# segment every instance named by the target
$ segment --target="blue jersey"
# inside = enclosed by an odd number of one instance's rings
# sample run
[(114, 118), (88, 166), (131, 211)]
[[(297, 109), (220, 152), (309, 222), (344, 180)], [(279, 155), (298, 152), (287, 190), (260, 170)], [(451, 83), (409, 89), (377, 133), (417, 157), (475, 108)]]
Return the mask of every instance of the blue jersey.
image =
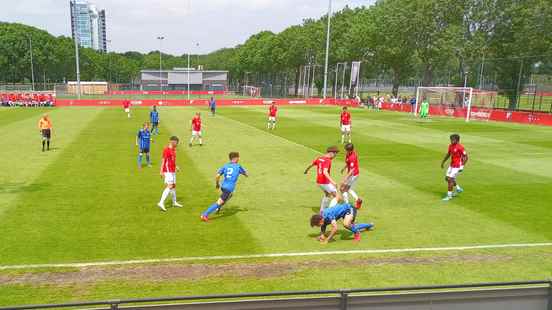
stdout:
[(338, 220), (343, 218), (347, 215), (350, 214), (354, 214), (354, 210), (352, 205), (348, 203), (339, 203), (334, 206), (329, 208), (326, 208), (323, 212), (324, 223), (326, 224), (330, 224), (333, 220)]
[(231, 162), (226, 164), (218, 170), (218, 174), (224, 177), (221, 187), (222, 189), (229, 192), (233, 192), (235, 189), (240, 174), (246, 174), (246, 171), (240, 164)]
[(159, 115), (158, 111), (151, 111), (150, 114), (150, 119), (151, 123), (158, 123), (159, 121)]
[(137, 135), (140, 149), (149, 149), (150, 147), (150, 143), (151, 135), (149, 130), (145, 129), (140, 129)]

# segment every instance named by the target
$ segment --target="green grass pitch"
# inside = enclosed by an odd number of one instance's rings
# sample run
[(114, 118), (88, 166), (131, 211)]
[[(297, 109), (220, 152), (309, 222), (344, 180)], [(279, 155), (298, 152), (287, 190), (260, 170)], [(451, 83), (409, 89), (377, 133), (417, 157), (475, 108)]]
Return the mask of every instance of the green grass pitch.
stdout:
[[(81, 268), (2, 269), (1, 266), (188, 257), (326, 251), (443, 247), (501, 244), (544, 243), (552, 241), (552, 128), (489, 122), (465, 122), (459, 119), (437, 118), (422, 123), (406, 114), (353, 109), (353, 141), (360, 155), (361, 176), (355, 189), (366, 201), (356, 221), (376, 223), (375, 231), (363, 233), (361, 243), (354, 243), (350, 234), (341, 228), (334, 242), (321, 246), (314, 238), (318, 232), (309, 226), (309, 217), (318, 210), (321, 194), (314, 181), (315, 174), (303, 175), (304, 168), (329, 145), (339, 144), (339, 107), (281, 107), (276, 131), (266, 131), (267, 107), (220, 107), (216, 117), (209, 116), (205, 108), (160, 108), (161, 136), (155, 136), (152, 148), (153, 168), (137, 169), (134, 139), (149, 110), (145, 108), (134, 109), (130, 120), (120, 108), (0, 109), (0, 267), (0, 305), (6, 305), (98, 299), (263, 291), (434, 284), (487, 281), (543, 279), (552, 277), (552, 247), (438, 251), (430, 253), (345, 254), (332, 256), (265, 258)], [(214, 185), (216, 170), (226, 162), (229, 151), (238, 151), (251, 177), (240, 179), (235, 196), (209, 223), (200, 222), (199, 214), (219, 197)], [(458, 132), (471, 158), (459, 182), (466, 191), (449, 203), (440, 201), (446, 190), (443, 171), (439, 166), (448, 145), (448, 135)], [(181, 137), (176, 160), (182, 171), (177, 174), (177, 194), (184, 208), (160, 212), (156, 206), (164, 186), (159, 173), (160, 154), (171, 134)], [(41, 153), (37, 120), (46, 110), (54, 123), (52, 151)], [(190, 118), (198, 111), (203, 112), (205, 146), (188, 148)], [(344, 158), (341, 153), (333, 164), (332, 175), (339, 180)], [(162, 268), (164, 277), (157, 278), (151, 268)], [(178, 270), (191, 271), (178, 277)]]

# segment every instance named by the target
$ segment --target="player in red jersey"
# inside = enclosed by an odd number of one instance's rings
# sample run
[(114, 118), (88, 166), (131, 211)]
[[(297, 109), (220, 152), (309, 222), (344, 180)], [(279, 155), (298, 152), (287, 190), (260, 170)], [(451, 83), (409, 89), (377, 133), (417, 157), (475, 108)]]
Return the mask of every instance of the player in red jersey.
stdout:
[(354, 186), (357, 182), (360, 170), (359, 167), (358, 155), (354, 149), (354, 145), (351, 143), (347, 143), (344, 148), (346, 149), (345, 166), (341, 170), (341, 174), (347, 169), (347, 173), (344, 178), (340, 186), (340, 190), (343, 194), (344, 201), (349, 203), (349, 193), (355, 201), (355, 206), (358, 210), (362, 204), (362, 199), (359, 198), (357, 194), (353, 189)]
[[(448, 201), (450, 200), (459, 193), (463, 192), (463, 189), (457, 184), (456, 179), (459, 173), (463, 171), (465, 165), (468, 161), (468, 156), (466, 151), (464, 147), (460, 142), (460, 136), (457, 134), (452, 134), (450, 137), (451, 144), (449, 145), (447, 153), (441, 164), (441, 168), (444, 168), (444, 164), (451, 158), (450, 166), (447, 170), (445, 179), (448, 184), (448, 189), (447, 196), (443, 198), (443, 201)], [(452, 192), (455, 188), (455, 193)]]
[(348, 143), (351, 143), (351, 115), (349, 111), (348, 113), (348, 108), (345, 106), (342, 111), (340, 118), (340, 127), (342, 136), (341, 137), (341, 144), (345, 143), (345, 139), (347, 138)]
[(160, 170), (160, 174), (163, 179), (164, 177), (164, 183), (167, 185), (162, 194), (161, 200), (159, 201), (158, 206), (162, 211), (167, 211), (164, 205), (165, 201), (169, 194), (171, 195), (172, 199), (172, 203), (173, 207), (182, 207), (182, 205), (177, 202), (176, 193), (175, 186), (176, 188), (176, 172), (180, 170), (176, 164), (176, 148), (179, 142), (178, 137), (172, 136), (169, 140), (168, 146), (164, 148), (163, 153), (163, 157), (162, 164)]
[(202, 147), (202, 124), (201, 115), (198, 111), (191, 121), (191, 135), (192, 133), (189, 143), (189, 147), (192, 147), (194, 139), (198, 139), (200, 147), (201, 145)]
[(130, 108), (130, 101), (128, 100), (124, 100), (122, 104), (125, 112), (125, 114), (126, 112), (129, 119), (131, 117)]
[(321, 201), (320, 213), (322, 213), (324, 209), (334, 206), (337, 202), (336, 196), (337, 188), (337, 183), (332, 179), (330, 175), (332, 159), (336, 156), (339, 151), (337, 147), (333, 146), (327, 148), (326, 154), (322, 156), (317, 158), (305, 169), (304, 174), (307, 174), (312, 167), (317, 166), (317, 182), (318, 186), (323, 190), (324, 195)]
[(274, 130), (275, 128), (276, 123), (277, 119), (277, 113), (278, 109), (276, 105), (273, 103), (272, 103), (269, 109), (268, 119), (267, 128), (267, 129), (271, 130), (270, 129)]

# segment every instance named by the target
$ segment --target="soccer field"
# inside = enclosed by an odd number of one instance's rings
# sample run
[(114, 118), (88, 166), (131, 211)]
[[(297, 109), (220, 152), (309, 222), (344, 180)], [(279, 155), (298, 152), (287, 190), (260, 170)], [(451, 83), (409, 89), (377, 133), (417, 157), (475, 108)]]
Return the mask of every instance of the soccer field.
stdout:
[[(465, 122), (459, 119), (437, 118), (423, 122), (401, 113), (352, 109), (353, 141), (360, 157), (361, 175), (355, 189), (365, 200), (356, 222), (375, 222), (376, 230), (362, 234), (362, 242), (356, 243), (342, 225), (335, 241), (323, 246), (316, 241), (317, 231), (309, 226), (309, 217), (319, 209), (321, 192), (316, 186), (314, 171), (304, 176), (303, 169), (329, 145), (339, 145), (339, 107), (281, 107), (276, 131), (266, 131), (267, 107), (221, 107), (216, 117), (209, 116), (205, 108), (160, 108), (161, 132), (152, 145), (153, 168), (137, 169), (135, 135), (150, 111), (145, 108), (135, 108), (129, 120), (120, 108), (0, 109), (0, 171), (0, 305), (94, 299), (285, 290), (432, 284), (486, 281), (544, 279), (552, 276), (552, 128), (489, 122)], [(242, 164), (251, 176), (240, 179), (234, 198), (206, 224), (198, 216), (219, 196), (214, 184), (216, 170), (226, 162), (229, 151), (240, 151)], [(440, 201), (447, 188), (440, 163), (447, 150), (450, 133), (459, 133), (471, 159), (458, 180), (466, 192), (449, 202)], [(177, 153), (177, 194), (184, 208), (171, 208), (164, 214), (156, 206), (164, 186), (159, 171), (161, 152), (171, 134), (181, 138)], [(203, 113), (205, 146), (187, 147), (190, 118), (200, 109)], [(46, 110), (54, 124), (51, 151), (42, 153), (36, 122)], [(70, 265), (131, 260), (153, 260), (149, 262), (124, 265)], [(339, 180), (344, 157), (342, 152), (333, 162), (332, 175)], [(317, 251), (336, 251), (335, 255), (303, 256)], [(395, 251), (420, 248), (433, 248), (429, 251)], [(32, 266), (45, 264), (69, 264), (56, 266)], [(174, 262), (158, 260), (180, 257)], [(530, 247), (535, 242), (549, 245)], [(279, 257), (289, 252), (298, 255)]]

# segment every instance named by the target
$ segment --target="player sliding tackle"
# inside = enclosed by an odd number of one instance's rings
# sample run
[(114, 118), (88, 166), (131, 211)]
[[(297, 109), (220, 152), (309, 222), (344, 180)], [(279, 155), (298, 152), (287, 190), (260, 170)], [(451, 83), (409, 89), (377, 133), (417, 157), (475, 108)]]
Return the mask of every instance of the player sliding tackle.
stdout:
[(329, 207), (334, 206), (337, 202), (336, 196), (337, 190), (337, 183), (331, 178), (330, 174), (332, 159), (336, 157), (336, 156), (339, 151), (337, 147), (332, 146), (327, 148), (326, 154), (322, 156), (317, 158), (305, 169), (304, 174), (308, 174), (309, 170), (313, 167), (317, 167), (316, 174), (317, 172), (317, 184), (321, 189), (323, 191), (324, 195), (321, 201), (320, 214), (322, 214), (323, 210)]
[[(244, 175), (245, 177), (249, 177), (246, 171), (239, 163), (239, 152), (231, 152), (229, 155), (230, 162), (226, 164), (218, 170), (216, 177), (216, 189), (221, 189), (221, 195), (218, 200), (209, 207), (200, 217), (202, 221), (207, 222), (209, 219), (209, 215), (214, 212), (219, 212), (232, 196), (235, 189), (238, 180), (240, 175)], [(220, 178), (224, 178), (221, 186), (220, 182)]]
[(344, 147), (346, 151), (345, 165), (340, 172), (342, 173), (347, 169), (347, 173), (344, 178), (341, 186), (340, 190), (343, 194), (344, 201), (348, 203), (349, 201), (349, 194), (352, 196), (355, 202), (355, 207), (360, 208), (362, 204), (362, 199), (359, 198), (357, 194), (353, 189), (358, 179), (360, 170), (359, 167), (359, 163), (357, 154), (354, 149), (354, 145), (352, 143), (348, 143)]
[[(373, 223), (363, 224), (355, 224), (358, 209), (354, 207), (350, 204), (344, 201), (339, 191), (336, 195), (338, 202), (335, 206), (325, 209), (322, 214), (314, 214), (310, 220), (311, 227), (318, 226), (316, 227), (321, 227), (321, 232), (318, 239), (323, 245), (333, 240), (333, 238), (337, 232), (337, 221), (341, 219), (343, 220), (343, 226), (354, 234), (354, 241), (360, 241), (360, 232), (373, 229), (374, 225)], [(331, 224), (331, 229), (329, 235), (326, 236), (326, 227)]]
[[(463, 145), (459, 143), (460, 141), (460, 136), (457, 134), (452, 134), (450, 137), (451, 144), (449, 145), (447, 153), (441, 164), (441, 168), (443, 168), (448, 159), (451, 158), (450, 166), (447, 170), (445, 179), (448, 184), (448, 189), (447, 196), (442, 201), (448, 201), (450, 200), (459, 193), (463, 192), (463, 189), (457, 184), (456, 179), (459, 173), (463, 171), (464, 167), (468, 160), (468, 156), (465, 150)], [(455, 193), (452, 192), (455, 188)]]

